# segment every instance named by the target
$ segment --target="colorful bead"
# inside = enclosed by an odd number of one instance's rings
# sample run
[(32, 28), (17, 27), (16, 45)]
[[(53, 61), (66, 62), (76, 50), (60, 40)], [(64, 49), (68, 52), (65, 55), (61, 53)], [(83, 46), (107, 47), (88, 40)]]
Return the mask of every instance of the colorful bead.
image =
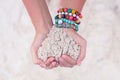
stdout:
[(73, 17), (76, 17), (76, 14), (73, 14)]
[(69, 19), (68, 21), (69, 25), (71, 22)]
[(68, 11), (68, 13), (71, 13), (72, 9), (69, 8)]
[(75, 17), (74, 16), (73, 21), (76, 21), (78, 19)]
[(69, 14), (67, 13), (69, 12), (65, 12), (65, 15)]
[(69, 10), (66, 8), (65, 7), (64, 12), (67, 12)]
[(76, 24), (80, 24), (80, 20), (76, 20)]
[(56, 27), (63, 28), (63, 27), (66, 28), (71, 28), (77, 31), (78, 31), (78, 26), (81, 22), (82, 14), (75, 10), (70, 8), (62, 8), (57, 11), (59, 13), (57, 14), (59, 15), (55, 16), (55, 21)]
[(55, 19), (55, 23), (57, 24), (58, 23), (58, 19)]
[(78, 31), (78, 25), (75, 26), (76, 31)]
[(77, 10), (75, 13), (78, 17), (80, 14)]
[(73, 13), (69, 13), (70, 17), (72, 14)]
[(58, 15), (59, 19), (62, 18), (62, 14), (60, 14)]
[(65, 18), (65, 14), (62, 14), (62, 18)]
[(75, 17), (78, 19), (81, 17), (77, 16)]
[(63, 13), (59, 12), (58, 15), (59, 15)]
[(58, 19), (58, 15), (54, 17), (56, 18), (54, 19)]
[(69, 15), (66, 15), (65, 18), (68, 19), (69, 19)]
[(80, 18), (82, 18), (82, 15), (79, 15)]
[(72, 20), (73, 20), (73, 16), (69, 16), (69, 19)]
[(64, 22), (62, 20), (58, 20), (58, 24), (62, 24)]
[(74, 24), (73, 20), (72, 22), (71, 20), (71, 24)]
[(61, 11), (64, 12), (64, 8), (62, 8)]
[(76, 11), (74, 10), (72, 10), (72, 14), (75, 14)]
[(64, 14), (64, 12), (61, 13)]

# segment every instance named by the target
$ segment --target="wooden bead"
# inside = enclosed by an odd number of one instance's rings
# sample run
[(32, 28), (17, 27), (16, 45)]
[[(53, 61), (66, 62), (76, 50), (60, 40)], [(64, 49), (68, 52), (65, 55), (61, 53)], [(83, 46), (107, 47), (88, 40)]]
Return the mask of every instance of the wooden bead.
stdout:
[(65, 18), (68, 19), (69, 19), (69, 15), (66, 15)]
[(64, 12), (64, 8), (62, 8), (61, 11)]
[(78, 17), (80, 14), (77, 10), (75, 13)]
[(76, 24), (80, 24), (80, 20), (78, 20), (80, 19), (76, 20)]

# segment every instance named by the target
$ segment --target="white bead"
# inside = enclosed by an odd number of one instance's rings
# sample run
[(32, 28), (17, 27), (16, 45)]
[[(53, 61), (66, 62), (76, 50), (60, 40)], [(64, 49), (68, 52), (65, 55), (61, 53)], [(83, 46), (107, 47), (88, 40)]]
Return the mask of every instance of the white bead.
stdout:
[(72, 14), (73, 13), (69, 13), (70, 17)]
[(58, 14), (62, 14), (60, 11)]
[(65, 12), (66, 15), (69, 13)]
[(58, 24), (62, 24), (64, 22), (62, 20), (58, 20)]
[(77, 19), (79, 19), (79, 16), (76, 16)]
[(64, 14), (64, 12), (61, 13)]
[(73, 14), (73, 17), (76, 17), (76, 14)]

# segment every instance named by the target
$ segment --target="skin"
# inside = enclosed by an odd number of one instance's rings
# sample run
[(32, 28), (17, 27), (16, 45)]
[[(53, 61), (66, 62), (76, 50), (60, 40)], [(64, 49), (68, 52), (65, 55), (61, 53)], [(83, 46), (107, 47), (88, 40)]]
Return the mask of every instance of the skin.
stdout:
[[(44, 63), (39, 57), (38, 59), (38, 55), (37, 52), (42, 43), (46, 37), (46, 36), (49, 32), (50, 29), (53, 25), (52, 19), (48, 10), (48, 8), (46, 2), (49, 3), (46, 1), (45, 3), (45, 0), (23, 0), (23, 2), (26, 8), (31, 19), (35, 29), (35, 36), (33, 42), (31, 46), (31, 52), (32, 58), (34, 63), (39, 65), (44, 68), (49, 69), (55, 68), (56, 67), (60, 65), (62, 67), (73, 67), (75, 65), (80, 65), (84, 58), (85, 58), (86, 48), (86, 40), (82, 37), (75, 31), (73, 29), (69, 29), (65, 28), (63, 30), (77, 42), (75, 43), (78, 43), (81, 47), (81, 56), (80, 54), (78, 60), (75, 60), (70, 57), (71, 56), (66, 55), (62, 55), (59, 59), (59, 63), (55, 61), (55, 58), (53, 57), (49, 57)], [(76, 10), (81, 12), (84, 4), (85, 2), (85, 0), (69, 0), (71, 1), (67, 0), (58, 0), (59, 6), (59, 7), (63, 7), (72, 8)], [(47, 18), (47, 19), (45, 18), (46, 16)]]

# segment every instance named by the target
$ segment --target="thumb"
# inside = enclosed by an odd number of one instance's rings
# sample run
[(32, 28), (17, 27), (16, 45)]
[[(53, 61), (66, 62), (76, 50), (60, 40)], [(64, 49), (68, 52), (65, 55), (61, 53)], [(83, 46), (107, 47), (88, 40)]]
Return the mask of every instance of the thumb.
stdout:
[(36, 35), (33, 42), (30, 50), (31, 50), (32, 58), (34, 63), (37, 64), (42, 65), (40, 66), (45, 66), (44, 62), (38, 57), (38, 50), (41, 45), (43, 41), (43, 39), (41, 35), (37, 36), (39, 35)]

